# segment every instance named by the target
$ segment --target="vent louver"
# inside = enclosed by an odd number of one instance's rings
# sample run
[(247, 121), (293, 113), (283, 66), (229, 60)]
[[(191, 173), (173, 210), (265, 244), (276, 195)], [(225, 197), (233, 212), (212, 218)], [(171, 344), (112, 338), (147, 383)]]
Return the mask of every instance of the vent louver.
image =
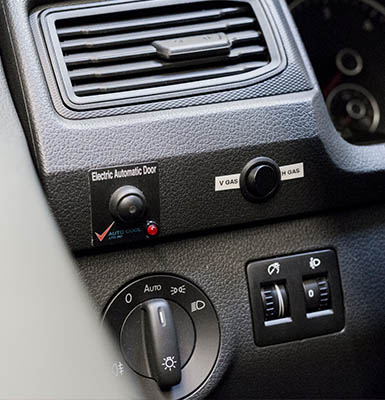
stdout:
[(255, 8), (245, 1), (197, 1), (186, 3), (177, 2), (147, 1), (65, 10), (48, 10), (41, 20), (44, 34), (51, 56), (55, 57), (62, 84), (61, 89), (65, 90), (63, 98), (68, 98), (72, 104), (97, 104), (114, 101), (122, 104), (143, 98), (149, 100), (174, 93), (189, 90), (210, 91), (210, 87), (252, 78), (268, 72), (277, 67), (277, 50), (271, 51), (272, 37), (269, 44), (261, 23), (263, 12), (259, 13), (257, 18)]

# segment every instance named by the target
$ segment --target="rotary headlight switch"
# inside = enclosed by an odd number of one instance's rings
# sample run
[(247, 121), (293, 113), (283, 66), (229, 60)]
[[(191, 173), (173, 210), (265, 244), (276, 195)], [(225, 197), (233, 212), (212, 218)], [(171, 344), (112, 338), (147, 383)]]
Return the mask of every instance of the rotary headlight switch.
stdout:
[(210, 374), (215, 364), (219, 349), (220, 338), (218, 320), (214, 309), (209, 300), (201, 290), (191, 283), (181, 278), (169, 275), (153, 275), (134, 281), (117, 294), (106, 309), (104, 321), (109, 324), (120, 346), (123, 359), (116, 364), (123, 370), (139, 379), (147, 398), (156, 399), (178, 399), (186, 397), (200, 387)]

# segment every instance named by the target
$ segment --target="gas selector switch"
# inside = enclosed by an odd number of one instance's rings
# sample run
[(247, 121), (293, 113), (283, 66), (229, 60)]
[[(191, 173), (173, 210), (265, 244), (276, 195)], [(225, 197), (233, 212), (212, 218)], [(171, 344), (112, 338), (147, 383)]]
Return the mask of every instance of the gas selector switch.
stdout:
[(257, 202), (264, 201), (272, 197), (278, 190), (280, 186), (280, 171), (279, 167), (272, 159), (265, 157), (259, 157), (248, 162), (241, 172), (240, 181), (240, 185), (242, 193), (247, 200)]
[(305, 280), (303, 283), (305, 298), (306, 309), (307, 313), (325, 310), (330, 308), (330, 291), (328, 281), (326, 277), (320, 277), (318, 278)]
[(122, 222), (129, 224), (135, 223), (139, 221), (144, 217), (146, 210), (146, 200), (143, 192), (134, 186), (127, 185), (119, 188), (113, 193), (110, 199), (109, 205), (110, 211), (114, 218), (118, 219)]

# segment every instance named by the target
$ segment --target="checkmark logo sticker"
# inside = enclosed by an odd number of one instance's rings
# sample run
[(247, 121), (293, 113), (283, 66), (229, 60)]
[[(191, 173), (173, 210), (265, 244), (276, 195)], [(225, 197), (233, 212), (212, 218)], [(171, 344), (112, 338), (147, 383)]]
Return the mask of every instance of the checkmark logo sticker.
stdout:
[(96, 231), (95, 234), (100, 242), (102, 242), (115, 223), (115, 221), (113, 221), (110, 226), (108, 226), (106, 230), (101, 234), (98, 234)]

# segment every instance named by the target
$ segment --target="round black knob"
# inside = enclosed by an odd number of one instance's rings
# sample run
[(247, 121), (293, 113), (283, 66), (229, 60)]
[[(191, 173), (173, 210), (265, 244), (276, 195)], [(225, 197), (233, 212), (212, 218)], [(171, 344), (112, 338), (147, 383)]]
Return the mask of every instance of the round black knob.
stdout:
[(255, 194), (260, 197), (265, 197), (269, 195), (273, 191), (274, 191), (277, 185), (277, 181), (276, 172), (274, 168), (269, 165), (263, 164), (259, 165), (251, 170), (247, 178), (247, 186), (249, 191)]
[(113, 336), (120, 347), (122, 357), (113, 364), (113, 371), (116, 376), (127, 376), (138, 381), (138, 386), (143, 389), (143, 398), (165, 400), (186, 398), (202, 386), (212, 372), (217, 360), (220, 344), (219, 322), (214, 308), (207, 296), (197, 287), (185, 279), (171, 275), (150, 275), (133, 281), (115, 295), (107, 307), (103, 317), (104, 324), (108, 324)]
[(144, 216), (146, 209), (146, 202), (145, 197), (142, 191), (137, 188), (133, 186), (122, 186), (113, 193), (110, 199), (109, 207), (111, 214), (122, 222), (127, 223), (133, 223), (138, 221)]
[(261, 201), (266, 200), (275, 194), (279, 187), (280, 183), (280, 171), (278, 165), (271, 159), (263, 157), (259, 157), (250, 161), (242, 171), (240, 181), (242, 193), (248, 200), (255, 201)]

